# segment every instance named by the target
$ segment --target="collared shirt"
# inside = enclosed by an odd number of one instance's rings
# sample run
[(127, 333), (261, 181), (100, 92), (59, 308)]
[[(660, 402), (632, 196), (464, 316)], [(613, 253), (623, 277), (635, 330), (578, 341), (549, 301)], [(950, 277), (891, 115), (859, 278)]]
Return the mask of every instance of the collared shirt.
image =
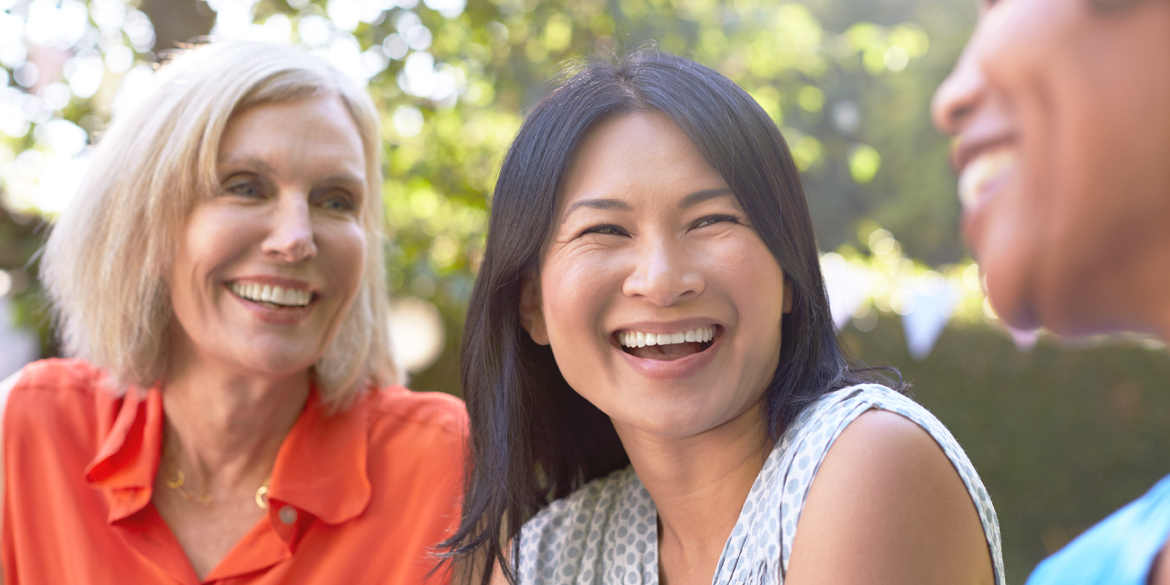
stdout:
[[(369, 391), (342, 413), (328, 415), (314, 392), (278, 452), (268, 494), (269, 511), (201, 582), (221, 584), (309, 584), (422, 583), (435, 563), (431, 548), (449, 534), (458, 521), (467, 421), (465, 407), (457, 398), (437, 393), (415, 393), (399, 386)], [(47, 360), (27, 366), (8, 397), (3, 426), (4, 472), (3, 556), (4, 584), (196, 584), (200, 582), (173, 533), (150, 501), (161, 454), (164, 418), (160, 388), (132, 389), (120, 398), (101, 389), (107, 378), (101, 370), (79, 360)], [(446, 573), (437, 573), (432, 582), (447, 581)]]

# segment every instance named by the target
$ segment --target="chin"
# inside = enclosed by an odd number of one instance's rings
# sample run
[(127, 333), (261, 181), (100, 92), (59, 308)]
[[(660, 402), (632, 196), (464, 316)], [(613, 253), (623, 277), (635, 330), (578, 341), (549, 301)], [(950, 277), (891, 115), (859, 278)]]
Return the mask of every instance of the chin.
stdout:
[(997, 294), (989, 276), (987, 295), (996, 314), (999, 318), (1012, 328), (1025, 331), (1037, 329), (1047, 324), (1042, 323), (1034, 301), (1023, 297), (1025, 295), (1017, 295)]
[(679, 438), (697, 435), (712, 427), (718, 425), (710, 420), (710, 413), (688, 408), (684, 409), (663, 406), (640, 408), (638, 416), (634, 417), (625, 417), (624, 425), (650, 435), (666, 438)]
[(243, 368), (261, 376), (270, 377), (280, 377), (291, 376), (308, 370), (317, 360), (317, 356), (309, 356), (299, 355), (293, 351), (266, 351), (251, 354), (245, 358), (241, 356), (240, 363)]
[(1021, 225), (1015, 222), (993, 221), (998, 218), (984, 215), (964, 225), (968, 243), (983, 274), (985, 292), (997, 316), (1013, 328), (1024, 330), (1031, 330), (1042, 326), (1036, 292), (1039, 266), (1035, 243), (1018, 229)]
[(717, 412), (726, 410), (729, 406), (695, 404), (680, 408), (677, 403), (660, 405), (654, 408), (642, 409), (642, 415), (636, 419), (630, 419), (629, 425), (645, 433), (660, 437), (674, 439), (697, 436), (720, 427), (745, 415), (747, 411), (759, 412), (749, 407), (741, 411)]

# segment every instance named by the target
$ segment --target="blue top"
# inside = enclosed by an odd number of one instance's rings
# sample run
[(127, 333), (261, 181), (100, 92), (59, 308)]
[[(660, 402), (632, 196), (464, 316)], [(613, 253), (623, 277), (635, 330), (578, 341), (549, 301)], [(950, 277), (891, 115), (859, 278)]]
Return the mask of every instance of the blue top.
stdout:
[(1081, 535), (1061, 550), (1038, 565), (1026, 585), (1087, 584), (1146, 585), (1154, 559), (1165, 545), (1170, 534), (1170, 476), (1166, 476), (1140, 498), (1119, 510)]

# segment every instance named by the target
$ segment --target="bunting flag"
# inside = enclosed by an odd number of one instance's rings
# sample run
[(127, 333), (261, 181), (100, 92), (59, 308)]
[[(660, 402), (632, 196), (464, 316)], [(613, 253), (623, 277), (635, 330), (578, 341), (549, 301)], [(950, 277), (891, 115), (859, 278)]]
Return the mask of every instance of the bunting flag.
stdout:
[(869, 274), (865, 269), (851, 264), (838, 254), (827, 254), (822, 257), (822, 271), (829, 300), (832, 320), (839, 331), (856, 312), (863, 302), (870, 300)]
[(936, 341), (950, 319), (960, 297), (960, 293), (953, 284), (944, 281), (939, 283), (927, 282), (918, 282), (914, 288), (915, 301), (912, 309), (902, 315), (904, 333), (910, 355), (914, 360), (921, 361), (929, 355)]
[[(860, 331), (867, 331), (873, 326), (874, 310), (879, 314), (895, 314), (901, 317), (908, 352), (913, 360), (926, 360), (949, 321), (958, 319), (968, 322), (1001, 323), (983, 294), (979, 267), (971, 261), (932, 268), (903, 255), (900, 246), (889, 232), (873, 225), (859, 235), (859, 239), (868, 244), (869, 253), (865, 254), (846, 244), (838, 251), (821, 255), (821, 266), (833, 321), (839, 331), (852, 319)], [(1036, 333), (1011, 332), (1018, 347), (1025, 351), (1035, 343)]]

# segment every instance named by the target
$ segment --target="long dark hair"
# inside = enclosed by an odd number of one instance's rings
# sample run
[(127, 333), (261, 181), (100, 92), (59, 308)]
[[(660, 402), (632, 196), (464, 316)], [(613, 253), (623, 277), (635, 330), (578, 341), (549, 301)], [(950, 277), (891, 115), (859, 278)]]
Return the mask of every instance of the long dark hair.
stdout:
[(627, 466), (630, 462), (608, 417), (575, 392), (560, 374), (549, 346), (536, 345), (521, 326), (519, 308), (522, 281), (538, 270), (542, 248), (551, 230), (559, 185), (583, 136), (599, 121), (621, 113), (657, 111), (670, 117), (728, 184), (758, 234), (783, 269), (793, 293), (792, 312), (783, 318), (780, 358), (765, 395), (764, 416), (773, 441), (807, 404), (827, 392), (863, 380), (849, 368), (838, 343), (830, 314), (811, 221), (798, 173), (783, 137), (772, 120), (745, 91), (715, 71), (683, 58), (647, 48), (630, 53), (617, 63), (601, 59), (590, 60), (534, 107), (522, 126), (503, 163), (493, 197), (486, 249), (471, 298), (462, 341), (462, 387), (470, 415), (472, 434), (462, 521), (456, 533), (443, 544), (450, 556), (467, 556), (482, 566), (485, 585), (497, 560), (510, 581), (517, 551), (504, 552), (525, 521), (553, 499), (564, 497), (586, 482)]

